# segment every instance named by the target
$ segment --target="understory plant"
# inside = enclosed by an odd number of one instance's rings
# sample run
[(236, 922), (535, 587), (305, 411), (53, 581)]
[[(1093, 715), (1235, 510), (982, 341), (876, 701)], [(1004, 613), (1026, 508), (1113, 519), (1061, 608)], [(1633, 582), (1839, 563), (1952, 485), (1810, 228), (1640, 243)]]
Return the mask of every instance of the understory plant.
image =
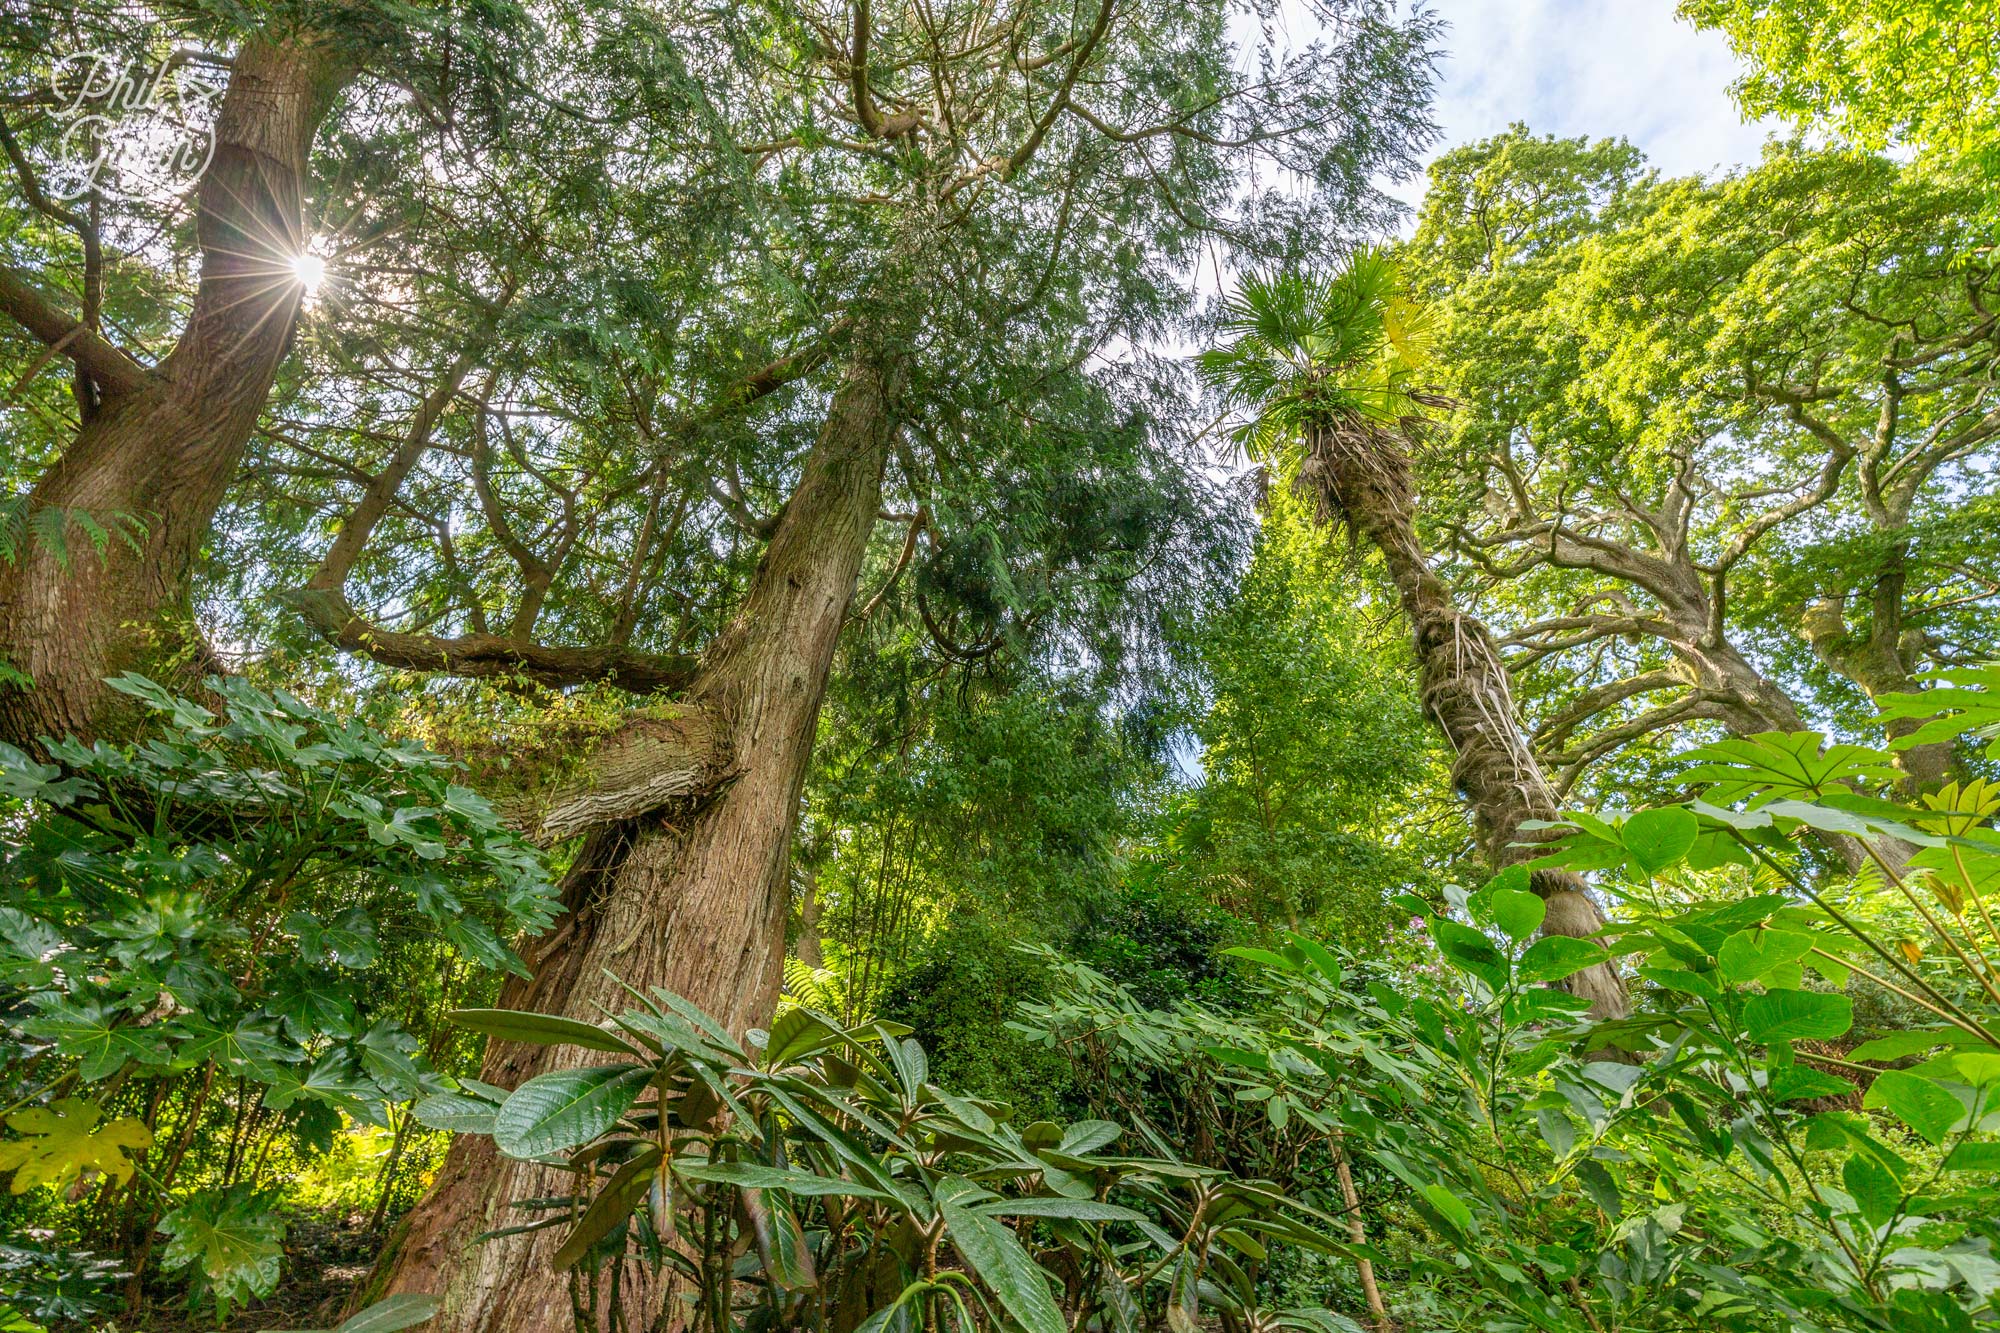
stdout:
[(560, 1237), (550, 1261), (568, 1272), (579, 1329), (882, 1331), (1014, 1328), (1040, 1333), (1168, 1327), (1186, 1333), (1217, 1317), (1233, 1329), (1356, 1333), (1352, 1323), (1319, 1308), (1268, 1308), (1260, 1303), (1259, 1272), (1274, 1244), (1329, 1251), (1334, 1219), (1264, 1182), (1163, 1154), (1133, 1155), (1125, 1128), (1109, 1120), (1019, 1123), (1006, 1104), (957, 1096), (932, 1082), (924, 1049), (891, 1022), (845, 1030), (833, 1016), (796, 1006), (741, 1044), (685, 999), (656, 988), (602, 1024), (507, 1011), (461, 1012), (459, 1021), (502, 1040), (568, 1044), (602, 1062), (536, 1076), (509, 1093), (472, 1083), (416, 1107), (426, 1123), (490, 1135), (502, 1153), (556, 1167), (564, 1182), (548, 1196), (516, 1203), (521, 1218), (506, 1230), (549, 1230)]
[[(1368, 1259), (1388, 1315), (1416, 1329), (1670, 1330), (1698, 1328), (1959, 1333), (2000, 1325), (2000, 942), (1990, 901), (2000, 883), (1999, 786), (1972, 777), (1909, 800), (1893, 754), (1808, 733), (1722, 740), (1686, 755), (1689, 802), (1630, 814), (1570, 815), (1546, 864), (1584, 873), (1624, 907), (1600, 942), (1534, 937), (1545, 909), (1520, 866), (1442, 905), (1404, 897), (1457, 984), (1442, 992), (1353, 963), (1296, 934), (1280, 949), (1241, 949), (1251, 1003), (1221, 1013), (1187, 1001), (1161, 1011), (1073, 964), (1048, 1002), (1028, 1007), (1020, 1027), (1068, 1054), (1097, 1086), (1141, 1090), (1164, 1079), (1189, 1093), (1174, 1132), (1296, 1163), (1352, 1157), (1362, 1191), (1346, 1190), (1356, 1258)], [(1924, 696), (1931, 720), (1896, 745), (1990, 739), (2000, 708), (1991, 671)], [(1640, 1001), (1630, 1018), (1592, 1024), (1551, 982), (1609, 956), (1634, 972)], [(1852, 874), (1815, 874), (1827, 838), (1854, 860)], [(1129, 1107), (1162, 1104), (1127, 1092)]]
[[(98, 1250), (130, 1285), (115, 1304), (125, 1305), (154, 1260), (187, 1276), (219, 1314), (274, 1290), (285, 1234), (277, 1164), (309, 1159), (354, 1124), (409, 1130), (408, 1103), (446, 1086), (438, 1072), (460, 1035), (429, 1016), (478, 989), (481, 975), (520, 965), (502, 939), (547, 925), (556, 907), (539, 855), (507, 829), (444, 756), (239, 678), (211, 680), (208, 704), (176, 696), (152, 681), (129, 675), (109, 683), (148, 709), (157, 724), (146, 740), (124, 745), (48, 742), (47, 763), (0, 744), (0, 1123), (0, 1173), (10, 1186), (0, 1208), (9, 1233), (40, 1226), (62, 1251)], [(97, 1295), (44, 1307), (74, 1325), (96, 1316)]]

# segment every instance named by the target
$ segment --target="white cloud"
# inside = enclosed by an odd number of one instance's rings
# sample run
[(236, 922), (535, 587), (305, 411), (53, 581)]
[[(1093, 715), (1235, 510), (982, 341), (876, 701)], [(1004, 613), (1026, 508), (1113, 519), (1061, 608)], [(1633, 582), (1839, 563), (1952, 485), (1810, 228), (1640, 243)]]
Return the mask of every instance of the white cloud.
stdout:
[[(1524, 121), (1533, 131), (1571, 137), (1625, 137), (1644, 151), (1653, 164), (1669, 174), (1707, 172), (1756, 162), (1773, 122), (1744, 124), (1727, 91), (1739, 68), (1723, 37), (1676, 20), (1673, 0), (1435, 0), (1432, 10), (1449, 23), (1435, 113), (1443, 132), (1440, 150), (1498, 133), (1514, 121)], [(1413, 202), (1421, 195), (1422, 182), (1410, 182), (1395, 192)]]

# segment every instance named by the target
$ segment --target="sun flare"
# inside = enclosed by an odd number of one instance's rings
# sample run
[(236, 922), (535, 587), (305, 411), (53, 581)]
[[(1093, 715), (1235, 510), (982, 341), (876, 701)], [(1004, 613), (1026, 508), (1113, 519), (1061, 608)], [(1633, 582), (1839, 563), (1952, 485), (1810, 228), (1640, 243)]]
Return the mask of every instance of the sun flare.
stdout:
[(326, 276), (326, 260), (321, 256), (309, 252), (295, 257), (291, 262), (294, 277), (300, 283), (308, 297), (316, 296)]

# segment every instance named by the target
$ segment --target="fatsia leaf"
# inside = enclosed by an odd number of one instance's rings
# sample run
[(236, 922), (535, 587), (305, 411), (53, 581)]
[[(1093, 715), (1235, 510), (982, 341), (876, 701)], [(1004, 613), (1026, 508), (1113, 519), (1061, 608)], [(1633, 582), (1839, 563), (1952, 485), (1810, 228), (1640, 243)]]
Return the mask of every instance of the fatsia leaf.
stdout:
[(86, 1101), (66, 1097), (49, 1105), (18, 1111), (7, 1117), (6, 1124), (24, 1137), (0, 1144), (0, 1174), (12, 1171), (11, 1193), (20, 1194), (40, 1186), (62, 1187), (77, 1179), (85, 1169), (96, 1171), (122, 1184), (131, 1179), (135, 1165), (128, 1154), (151, 1147), (153, 1136), (142, 1121), (125, 1117), (102, 1123), (102, 1109)]
[(493, 1135), (496, 1146), (507, 1155), (524, 1159), (538, 1158), (586, 1143), (611, 1128), (638, 1098), (654, 1076), (652, 1069), (618, 1065), (552, 1072), (532, 1078), (511, 1093), (494, 1119)]
[(268, 1295), (276, 1287), (282, 1255), (283, 1221), (275, 1211), (244, 1185), (198, 1195), (160, 1219), (159, 1230), (172, 1238), (162, 1252), (162, 1263), (168, 1270), (198, 1266), (222, 1307)]

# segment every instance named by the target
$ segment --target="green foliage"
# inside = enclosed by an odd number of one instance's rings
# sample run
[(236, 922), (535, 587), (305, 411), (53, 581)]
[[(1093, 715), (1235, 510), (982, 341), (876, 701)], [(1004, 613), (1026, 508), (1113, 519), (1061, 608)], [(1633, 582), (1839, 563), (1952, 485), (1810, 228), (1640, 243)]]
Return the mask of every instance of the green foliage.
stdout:
[(1196, 357), (1201, 377), (1251, 416), (1235, 436), (1251, 458), (1280, 459), (1312, 429), (1347, 420), (1390, 426), (1422, 411), (1415, 395), (1425, 386), (1418, 378), (1429, 358), (1431, 315), (1426, 307), (1403, 298), (1396, 266), (1384, 252), (1366, 249), (1355, 252), (1337, 269), (1317, 274), (1291, 270), (1247, 275), (1227, 299), (1222, 331), (1230, 341)]
[(162, 1263), (168, 1270), (187, 1269), (195, 1276), (195, 1294), (212, 1294), (218, 1318), (226, 1319), (231, 1306), (271, 1294), (278, 1282), (285, 1224), (276, 1211), (274, 1195), (259, 1195), (244, 1181), (224, 1190), (199, 1193), (161, 1218), (158, 1228), (171, 1238), (162, 1253)]
[[(1660, 180), (1627, 144), (1534, 137), (1522, 126), (1439, 159), (1416, 235), (1400, 255), (1416, 289), (1437, 307), (1436, 376), (1460, 406), (1418, 460), (1430, 546), (1453, 553), (1457, 584), (1502, 634), (1543, 766), (1568, 790), (1662, 794), (1666, 756), (1695, 739), (1822, 726), (1857, 735), (1917, 731), (1929, 715), (1913, 704), (1884, 723), (1881, 700), (1920, 690), (1927, 670), (1963, 668), (1992, 654), (1994, 544), (1985, 493), (1999, 427), (1983, 405), (1997, 344), (1985, 294), (1993, 280), (1993, 235), (1978, 173), (1956, 162), (1903, 163), (1846, 148), (1773, 143), (1758, 166), (1711, 179)], [(1936, 748), (1905, 750), (1899, 762), (1918, 787), (1961, 775)]]
[(37, 1329), (44, 1325), (85, 1327), (114, 1308), (118, 1297), (113, 1286), (127, 1275), (118, 1261), (63, 1245), (50, 1245), (50, 1233), (18, 1235), (0, 1247), (0, 1328), (12, 1332)]
[[(1695, 751), (1686, 773), (1701, 799), (1628, 815), (1573, 816), (1565, 839), (1540, 862), (1593, 873), (1626, 907), (1602, 941), (1533, 936), (1543, 914), (1518, 867), (1439, 913), (1408, 897), (1455, 982), (1440, 994), (1292, 935), (1284, 948), (1233, 950), (1258, 968), (1238, 1005), (1150, 1007), (1090, 969), (1066, 964), (1053, 997), (1024, 1011), (1023, 1029), (1069, 1055), (1087, 1084), (1118, 1105), (1159, 1108), (1158, 1139), (1213, 1144), (1225, 1157), (1276, 1162), (1309, 1183), (1341, 1148), (1368, 1164), (1372, 1239), (1352, 1252), (1370, 1258), (1399, 1320), (1451, 1327), (1476, 1308), (1503, 1327), (1789, 1330), (1975, 1329), (2000, 1295), (1995, 1206), (2000, 1203), (2000, 997), (1992, 986), (2000, 943), (1980, 889), (2000, 866), (1988, 792), (1950, 787), (1913, 808), (1874, 795), (1899, 777), (1885, 752), (1778, 734)], [(1636, 965), (1638, 1005), (1628, 1019), (1583, 1023), (1581, 1002), (1545, 985), (1607, 953)], [(1846, 886), (1804, 879), (1796, 839), (1806, 829), (1859, 838), (1873, 869)], [(1896, 989), (1944, 1024), (1856, 1043), (1854, 993)], [(1955, 900), (1932, 880), (1954, 865), (1967, 887)], [(1895, 937), (1905, 911), (1931, 947)], [(1178, 1101), (1147, 1100), (1153, 1079), (1175, 1089)]]
[[(327, 1146), (343, 1120), (388, 1126), (403, 1103), (447, 1087), (433, 1062), (448, 1049), (421, 1002), (450, 994), (456, 972), (520, 967), (501, 935), (544, 927), (555, 905), (539, 856), (505, 828), (444, 757), (237, 678), (210, 682), (217, 711), (130, 675), (112, 682), (157, 715), (161, 726), (142, 744), (51, 744), (49, 764), (0, 746), (0, 796), (11, 831), (0, 869), (7, 891), (0, 913), (0, 1090), (12, 1106), (0, 1158), (14, 1194), (110, 1181), (160, 1210), (167, 1267), (191, 1269), (222, 1310), (273, 1290), (280, 1255), (274, 1196), (252, 1180), (282, 1136), (305, 1153)], [(159, 1124), (172, 1111), (178, 1143), (163, 1149)]]
[[(1425, 861), (1437, 852), (1410, 822), (1443, 781), (1434, 737), (1420, 713), (1403, 639), (1395, 622), (1368, 624), (1354, 614), (1356, 603), (1380, 600), (1382, 592), (1331, 548), (1294, 499), (1271, 496), (1249, 566), (1236, 590), (1200, 627), (1198, 645), (1208, 685), (1204, 708), (1191, 727), (1201, 746), (1202, 782), (1163, 800), (1145, 857), (1134, 872), (1204, 898), (1249, 923), (1301, 925), (1356, 943), (1385, 934), (1392, 915), (1386, 897), (1427, 873)], [(1456, 841), (1456, 819), (1445, 817), (1446, 838)]]
[(1990, 10), (1978, 0), (1681, 0), (1680, 14), (1701, 26), (1721, 30), (1750, 68), (1735, 87), (1745, 113), (1824, 122), (1870, 149), (1899, 144), (1972, 155), (1992, 170), (1996, 130), (2000, 130), (2000, 39), (1995, 34)]
[[(633, 1260), (676, 1273), (692, 1287), (695, 1328), (819, 1326), (837, 1331), (1013, 1324), (1035, 1333), (1061, 1333), (1095, 1319), (1127, 1329), (1141, 1316), (1189, 1329), (1208, 1309), (1267, 1328), (1325, 1329), (1317, 1312), (1260, 1309), (1253, 1257), (1278, 1240), (1324, 1251), (1333, 1218), (1265, 1183), (1167, 1157), (1112, 1151), (1127, 1131), (1112, 1121), (1029, 1121), (1001, 1102), (955, 1095), (934, 1083), (927, 1052), (893, 1023), (846, 1030), (835, 1017), (795, 1006), (740, 1046), (700, 1010), (657, 988), (603, 1026), (636, 1047), (631, 1062), (542, 1075), (497, 1098), (494, 1135), (503, 1152), (542, 1159), (564, 1154), (572, 1192), (516, 1205), (544, 1215), (523, 1226), (566, 1230), (555, 1263), (572, 1271), (580, 1320), (594, 1310), (598, 1276)], [(522, 1015), (521, 1039), (562, 1044), (578, 1033)]]
[(1055, 1118), (1070, 1100), (1066, 1067), (1004, 1027), (1018, 1004), (1042, 992), (1048, 973), (1034, 956), (1016, 947), (1019, 941), (1006, 924), (977, 911), (961, 910), (941, 926), (882, 997), (878, 1015), (922, 1034), (935, 1082), (962, 1095), (1012, 1104), (1023, 1122)]

